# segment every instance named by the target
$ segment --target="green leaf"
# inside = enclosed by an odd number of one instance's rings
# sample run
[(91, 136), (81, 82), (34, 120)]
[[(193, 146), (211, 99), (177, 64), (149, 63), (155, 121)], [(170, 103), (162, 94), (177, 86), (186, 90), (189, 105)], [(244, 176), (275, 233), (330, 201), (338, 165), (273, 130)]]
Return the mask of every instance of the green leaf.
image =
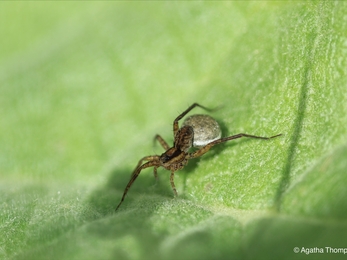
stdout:
[[(0, 108), (2, 112), (0, 127), (0, 204), (0, 259), (300, 259), (343, 259), (347, 251), (345, 236), (347, 229), (347, 180), (345, 172), (347, 168), (347, 92), (346, 3), (336, 1), (308, 2), (222, 2), (0, 2)], [(216, 146), (204, 156), (190, 161), (187, 167), (175, 173), (175, 183), (179, 196), (173, 198), (169, 171), (158, 168), (159, 180), (156, 184), (151, 168), (143, 170), (131, 188), (118, 211), (114, 212), (134, 167), (142, 156), (164, 153), (160, 145), (152, 146), (154, 134), (159, 134), (172, 144), (172, 121), (194, 101), (217, 110), (210, 114), (220, 122), (224, 136), (240, 133), (268, 136), (282, 133), (281, 137), (267, 141), (244, 138)], [(196, 107), (191, 113), (208, 113)]]

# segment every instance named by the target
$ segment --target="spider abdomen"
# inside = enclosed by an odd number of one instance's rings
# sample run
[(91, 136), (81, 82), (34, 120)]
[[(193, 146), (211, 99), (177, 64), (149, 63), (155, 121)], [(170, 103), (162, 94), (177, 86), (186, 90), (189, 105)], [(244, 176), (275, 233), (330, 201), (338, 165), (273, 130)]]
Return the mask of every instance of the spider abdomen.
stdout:
[(206, 145), (211, 142), (221, 138), (221, 131), (220, 127), (218, 123), (215, 119), (208, 115), (196, 114), (197, 115), (193, 115), (186, 118), (182, 125), (182, 128), (185, 127), (189, 126), (193, 128), (194, 138), (193, 142), (193, 146), (198, 148)]

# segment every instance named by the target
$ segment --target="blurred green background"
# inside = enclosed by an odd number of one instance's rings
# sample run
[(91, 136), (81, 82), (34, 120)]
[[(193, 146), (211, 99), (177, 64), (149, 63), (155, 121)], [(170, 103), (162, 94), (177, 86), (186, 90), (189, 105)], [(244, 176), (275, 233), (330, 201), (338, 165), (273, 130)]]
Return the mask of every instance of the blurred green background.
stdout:
[[(0, 9), (0, 229), (0, 259), (7, 259), (317, 259), (345, 258), (344, 253), (328, 253), (325, 247), (347, 248), (344, 240), (347, 229), (347, 176), (347, 112), (346, 72), (347, 62), (347, 4), (343, 2), (279, 2), (273, 1), (233, 2), (0, 2)], [(270, 141), (240, 140), (220, 145), (175, 174), (175, 182), (180, 197), (173, 198), (168, 171), (160, 169), (157, 185), (150, 169), (144, 170), (130, 190), (121, 208), (114, 213), (133, 168), (142, 156), (164, 152), (159, 145), (153, 146), (153, 136), (158, 133), (172, 144), (172, 120), (194, 102), (213, 108), (222, 107), (211, 115), (221, 123), (224, 136), (245, 132), (251, 134), (266, 136), (282, 133), (282, 137)], [(308, 248), (321, 248), (326, 252), (306, 254)], [(203, 113), (197, 107), (192, 113)], [(299, 247), (299, 253), (294, 253), (294, 247)]]

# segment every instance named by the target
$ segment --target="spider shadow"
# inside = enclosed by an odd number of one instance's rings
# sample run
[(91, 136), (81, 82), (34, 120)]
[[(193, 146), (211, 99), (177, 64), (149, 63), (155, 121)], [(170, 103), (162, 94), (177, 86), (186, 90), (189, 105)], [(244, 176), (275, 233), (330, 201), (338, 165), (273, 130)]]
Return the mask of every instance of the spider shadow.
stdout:
[[(133, 169), (116, 167), (108, 171), (108, 178), (105, 183), (91, 192), (85, 203), (82, 211), (80, 217), (83, 221), (83, 234), (103, 240), (112, 241), (116, 243), (121, 239), (126, 237), (130, 234), (134, 241), (142, 241), (136, 244), (141, 252), (145, 252), (149, 248), (153, 248), (153, 244), (158, 244), (163, 240), (162, 235), (153, 232), (152, 226), (148, 224), (158, 205), (168, 199), (162, 196), (147, 194), (154, 193), (164, 194), (168, 193), (162, 187), (159, 191), (149, 191), (149, 187), (155, 183), (155, 179), (152, 174), (145, 176), (139, 176), (138, 179), (131, 188), (124, 202), (118, 211), (114, 211), (119, 202), (130, 177)], [(129, 255), (122, 249), (116, 249), (112, 253), (112, 259), (128, 259)], [(159, 259), (155, 251), (151, 250), (149, 253), (152, 259)]]
[[(108, 175), (109, 177), (104, 185), (94, 190), (90, 195), (87, 201), (88, 207), (95, 213), (89, 218), (94, 218), (98, 216), (106, 216), (114, 213), (116, 206), (117, 206), (130, 179), (133, 169), (129, 168), (113, 168)], [(123, 204), (130, 204), (140, 196), (145, 195), (158, 195), (163, 198), (172, 198), (172, 190), (170, 185), (164, 185), (160, 180), (160, 176), (162, 172), (158, 170), (159, 179), (157, 182), (153, 173), (153, 168), (149, 168), (142, 171), (129, 190)], [(168, 175), (167, 181), (169, 178), (169, 173)]]
[[(167, 197), (171, 197), (172, 193), (171, 186), (167, 185), (163, 185), (163, 181), (162, 180), (166, 172), (167, 178), (167, 183), (169, 180), (170, 172), (165, 169), (161, 167), (157, 169), (158, 179), (155, 178), (153, 170), (153, 167), (142, 170), (137, 178), (134, 182), (129, 190), (133, 194), (152, 193)], [(124, 190), (128, 183), (130, 179), (132, 173), (134, 169), (130, 169), (125, 176), (122, 176), (121, 182), (119, 175), (116, 170), (111, 173), (110, 184), (113, 188), (117, 190), (121, 190), (121, 195), (123, 195)]]

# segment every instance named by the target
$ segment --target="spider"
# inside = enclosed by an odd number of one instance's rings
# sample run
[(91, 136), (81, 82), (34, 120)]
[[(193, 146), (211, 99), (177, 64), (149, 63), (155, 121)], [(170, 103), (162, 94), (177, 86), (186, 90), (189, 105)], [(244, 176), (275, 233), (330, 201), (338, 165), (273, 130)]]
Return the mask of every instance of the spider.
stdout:
[[(281, 136), (281, 134), (269, 137), (264, 137), (241, 133), (227, 137), (215, 139), (209, 142), (197, 150), (189, 153), (190, 148), (194, 147), (194, 128), (190, 125), (184, 124), (180, 129), (178, 123), (189, 111), (196, 107), (199, 107), (208, 111), (212, 110), (196, 103), (194, 103), (176, 118), (173, 123), (174, 141), (173, 147), (170, 147), (166, 141), (158, 134), (154, 137), (166, 151), (160, 155), (152, 155), (143, 157), (138, 163), (125, 189), (120, 202), (116, 208), (117, 211), (123, 201), (129, 189), (144, 168), (154, 167), (153, 171), (156, 179), (158, 178), (157, 174), (157, 170), (160, 166), (170, 171), (171, 171), (170, 180), (174, 196), (177, 196), (177, 191), (174, 182), (174, 173), (184, 167), (190, 159), (196, 158), (201, 156), (210, 150), (215, 145), (243, 137), (262, 139), (266, 140)], [(201, 147), (196, 145), (195, 145), (195, 147)]]

